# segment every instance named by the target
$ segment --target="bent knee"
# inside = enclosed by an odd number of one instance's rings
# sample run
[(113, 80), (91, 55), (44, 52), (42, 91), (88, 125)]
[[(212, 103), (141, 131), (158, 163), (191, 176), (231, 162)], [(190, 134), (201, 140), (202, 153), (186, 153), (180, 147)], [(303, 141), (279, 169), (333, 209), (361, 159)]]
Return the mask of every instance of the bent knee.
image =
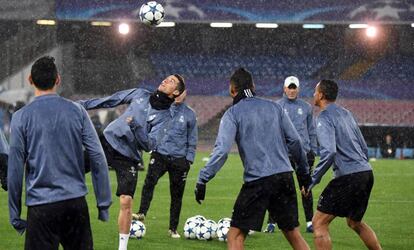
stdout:
[(314, 216), (312, 220), (312, 225), (314, 229), (314, 230), (320, 228), (321, 228), (328, 225), (328, 224), (323, 222), (325, 221), (321, 218), (317, 218)]
[(121, 195), (120, 198), (120, 205), (121, 209), (130, 209), (132, 206), (132, 202), (133, 200), (131, 196), (127, 195)]
[(352, 219), (347, 219), (347, 223), (348, 227), (349, 227), (355, 231), (359, 231), (359, 230), (361, 226), (361, 222), (350, 220)]
[(245, 237), (245, 233), (241, 230), (239, 228), (231, 227), (230, 228), (227, 235), (227, 240), (234, 241), (244, 241)]

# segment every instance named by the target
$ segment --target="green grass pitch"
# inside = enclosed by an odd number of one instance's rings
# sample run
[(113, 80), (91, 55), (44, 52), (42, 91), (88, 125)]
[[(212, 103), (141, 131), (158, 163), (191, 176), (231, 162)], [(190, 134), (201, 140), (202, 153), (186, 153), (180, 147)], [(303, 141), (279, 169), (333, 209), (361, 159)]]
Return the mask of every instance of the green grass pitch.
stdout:
[[(414, 160), (401, 161), (397, 160), (378, 160), (371, 163), (374, 169), (375, 182), (368, 209), (364, 219), (375, 231), (384, 249), (414, 249)], [(199, 169), (205, 165), (201, 158), (209, 155), (205, 153), (198, 153), (195, 163), (192, 167), (188, 177), (180, 220), (179, 231), (182, 236), (183, 224), (188, 217), (199, 214), (216, 221), (224, 217), (231, 217), (232, 207), (242, 183), (242, 166), (238, 154), (230, 154), (225, 165), (212, 181), (207, 184), (206, 200), (201, 206), (195, 202), (193, 192)], [(164, 176), (159, 182), (155, 190), (153, 200), (145, 222), (147, 229), (146, 236), (140, 240), (129, 239), (129, 249), (225, 249), (227, 244), (215, 240), (207, 242), (203, 241), (169, 238), (167, 234), (169, 222), (169, 205), (170, 201), (168, 176)], [(117, 249), (118, 245), (117, 219), (119, 204), (117, 197), (113, 195), (113, 204), (110, 209), (110, 221), (106, 223), (97, 220), (97, 209), (90, 178), (88, 174), (88, 186), (90, 193), (87, 197), (89, 205), (95, 249)], [(1, 190), (0, 195), (0, 244), (0, 250), (13, 249), (23, 249), (24, 237), (18, 235), (10, 225), (8, 220), (7, 193)], [(366, 249), (354, 232), (348, 228), (344, 219), (338, 218), (332, 223), (330, 231), (334, 249)], [(273, 234), (257, 233), (248, 237), (245, 243), (246, 249), (291, 249), (280, 231)], [(301, 231), (309, 245), (314, 249), (312, 235), (304, 233), (304, 218), (303, 209), (298, 198)], [(146, 171), (140, 173), (134, 206), (134, 211), (138, 210), (140, 195)], [(314, 191), (315, 205), (319, 195), (331, 177), (331, 169)], [(112, 170), (110, 174), (113, 194), (116, 190), (116, 176)], [(144, 161), (148, 164), (148, 154)], [(23, 209), (23, 218), (27, 210)]]

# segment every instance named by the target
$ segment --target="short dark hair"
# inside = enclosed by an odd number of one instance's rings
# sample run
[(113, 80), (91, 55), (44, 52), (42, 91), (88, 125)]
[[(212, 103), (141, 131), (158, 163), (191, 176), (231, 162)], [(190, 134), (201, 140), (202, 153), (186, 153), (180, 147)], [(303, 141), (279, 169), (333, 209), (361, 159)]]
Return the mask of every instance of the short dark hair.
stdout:
[(174, 74), (174, 75), (179, 81), (177, 86), (177, 90), (178, 90), (180, 94), (178, 95), (180, 95), (185, 91), (186, 87), (184, 77), (178, 74)]
[(332, 101), (333, 103), (336, 99), (338, 94), (338, 84), (335, 82), (336, 81), (323, 79), (319, 83), (319, 91), (324, 95), (324, 99), (328, 100), (326, 101)]
[(243, 68), (239, 68), (233, 73), (230, 79), (230, 83), (235, 87), (238, 92), (243, 90), (246, 89), (252, 89), (254, 85), (252, 76), (250, 72)]
[(44, 90), (48, 90), (53, 88), (56, 82), (56, 80), (58, 76), (57, 68), (55, 64), (55, 60), (53, 57), (49, 56), (44, 56), (46, 57), (42, 57), (35, 61), (36, 62), (32, 65), (31, 72), (31, 77), (34, 84), (38, 89)]

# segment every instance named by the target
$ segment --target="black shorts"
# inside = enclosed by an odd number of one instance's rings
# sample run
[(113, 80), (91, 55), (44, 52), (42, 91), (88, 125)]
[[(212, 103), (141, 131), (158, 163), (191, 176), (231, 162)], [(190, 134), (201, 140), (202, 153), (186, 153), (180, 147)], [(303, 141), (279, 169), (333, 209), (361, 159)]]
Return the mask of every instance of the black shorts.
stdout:
[(119, 196), (124, 195), (128, 195), (134, 197), (138, 179), (138, 171), (140, 162), (125, 156), (120, 153), (114, 149), (112, 147), (106, 140), (103, 136), (101, 142), (109, 165), (115, 170), (117, 179), (117, 190), (116, 195)]
[(231, 226), (239, 229), (246, 233), (250, 230), (261, 231), (262, 226), (266, 210), (269, 210), (269, 213), (273, 215), (273, 219), (281, 230), (289, 231), (299, 226), (298, 217), (298, 210), (297, 199), (293, 176), (291, 172), (287, 172), (285, 173), (281, 173), (243, 184), (243, 185), (234, 206), (231, 224)]
[(31, 250), (58, 249), (60, 243), (64, 249), (82, 250), (93, 249), (93, 243), (88, 208), (86, 201), (84, 197), (73, 199), (47, 204), (35, 206), (29, 206), (27, 213), (27, 229), (25, 237), (25, 250)]
[(341, 217), (349, 218), (355, 221), (361, 221), (364, 215), (368, 205), (368, 202), (373, 185), (373, 180), (374, 180), (372, 171), (365, 171), (363, 172), (355, 173), (339, 177), (332, 180), (330, 182), (324, 190), (321, 195), (318, 202), (317, 209), (321, 212)]

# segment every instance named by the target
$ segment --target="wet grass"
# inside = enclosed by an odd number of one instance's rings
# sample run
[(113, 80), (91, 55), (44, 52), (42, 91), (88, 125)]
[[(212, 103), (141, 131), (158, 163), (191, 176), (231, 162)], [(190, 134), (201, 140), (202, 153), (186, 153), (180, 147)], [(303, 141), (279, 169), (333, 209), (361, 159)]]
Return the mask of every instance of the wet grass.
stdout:
[[(375, 183), (368, 209), (364, 219), (376, 232), (384, 249), (414, 249), (414, 160), (401, 161), (397, 160), (379, 160), (372, 163), (374, 169)], [(198, 214), (203, 215), (216, 221), (224, 217), (230, 217), (233, 205), (242, 183), (242, 166), (238, 155), (230, 155), (226, 164), (213, 180), (207, 186), (206, 200), (201, 206), (195, 202), (193, 192), (199, 169), (204, 165), (202, 158), (209, 155), (203, 153), (199, 153), (189, 175), (183, 201), (183, 206), (179, 228), (181, 234), (184, 221), (189, 217)], [(208, 242), (182, 239), (170, 239), (167, 234), (169, 221), (169, 185), (168, 176), (163, 176), (156, 188), (153, 201), (146, 219), (147, 234), (143, 240), (129, 240), (129, 249), (225, 249), (227, 245), (216, 240)], [(88, 185), (90, 193), (87, 197), (89, 204), (95, 249), (118, 249), (117, 215), (119, 207), (117, 196), (113, 196), (114, 203), (110, 209), (110, 222), (104, 223), (97, 220), (97, 209), (90, 178), (88, 175)], [(1, 190), (0, 195), (0, 244), (0, 250), (7, 249), (23, 249), (24, 237), (18, 235), (8, 223), (7, 193)], [(331, 233), (334, 249), (366, 249), (355, 233), (348, 228), (344, 219), (337, 218), (331, 225)], [(257, 233), (246, 239), (246, 249), (289, 249), (290, 247), (280, 232), (272, 234)], [(331, 170), (314, 190), (315, 205), (319, 195), (331, 177)], [(134, 211), (138, 209), (141, 190), (146, 171), (140, 173), (139, 180), (134, 207)], [(115, 173), (111, 171), (112, 190), (114, 194), (116, 189), (116, 182)], [(314, 250), (312, 235), (303, 233), (306, 240)], [(300, 223), (304, 225), (303, 211), (300, 203), (299, 208)], [(300, 229), (304, 233), (304, 226)], [(146, 163), (149, 161), (146, 155)]]

